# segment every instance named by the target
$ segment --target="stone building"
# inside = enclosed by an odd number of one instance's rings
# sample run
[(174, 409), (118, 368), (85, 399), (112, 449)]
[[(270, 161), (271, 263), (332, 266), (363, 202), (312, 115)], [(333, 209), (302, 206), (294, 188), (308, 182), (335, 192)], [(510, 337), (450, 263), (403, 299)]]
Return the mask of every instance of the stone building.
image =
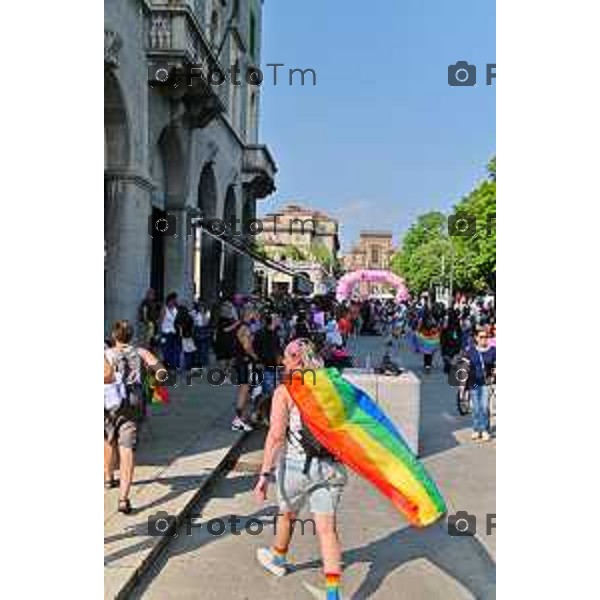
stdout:
[[(291, 271), (308, 279), (312, 284), (312, 292), (316, 294), (325, 294), (334, 287), (333, 267), (337, 261), (339, 249), (338, 222), (321, 211), (295, 204), (289, 204), (279, 211), (266, 214), (262, 219), (263, 232), (257, 238), (258, 243), (269, 257), (284, 264)], [(268, 268), (260, 264), (255, 264), (258, 292), (265, 294), (290, 293), (294, 292), (294, 277)]]
[[(260, 66), (262, 0), (105, 0), (104, 110), (105, 144), (105, 326), (117, 318), (135, 319), (136, 308), (148, 287), (154, 287), (161, 296), (173, 289), (188, 301), (198, 294), (209, 302), (220, 295), (253, 290), (253, 260), (232, 251), (227, 245), (198, 230), (188, 232), (184, 224), (195, 209), (205, 217), (228, 220), (234, 215), (244, 223), (256, 215), (256, 202), (274, 192), (275, 163), (266, 146), (257, 142), (261, 87), (247, 83), (244, 76), (248, 69)], [(219, 85), (208, 84), (208, 79), (195, 78), (192, 85), (157, 85), (159, 67), (172, 74), (173, 65), (183, 68), (202, 64), (203, 73), (225, 74), (227, 79)], [(168, 214), (177, 216), (177, 236), (149, 234), (149, 225)], [(239, 69), (241, 85), (234, 85), (228, 70)]]
[[(342, 262), (343, 267), (346, 272), (364, 269), (380, 269), (385, 270), (389, 269), (390, 260), (394, 253), (392, 242), (392, 233), (383, 231), (361, 231), (358, 243), (352, 249), (348, 254), (344, 255)], [(364, 296), (375, 294), (380, 294), (386, 292), (383, 288), (381, 284), (369, 283), (364, 282), (360, 284), (359, 293)]]

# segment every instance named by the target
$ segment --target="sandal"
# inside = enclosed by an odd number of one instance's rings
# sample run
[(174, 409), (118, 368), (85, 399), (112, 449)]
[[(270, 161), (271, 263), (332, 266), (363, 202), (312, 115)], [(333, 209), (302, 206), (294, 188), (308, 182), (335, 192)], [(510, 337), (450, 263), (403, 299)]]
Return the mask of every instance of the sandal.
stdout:
[(130, 500), (127, 498), (125, 499), (119, 499), (118, 508), (118, 512), (125, 514), (129, 514), (132, 512), (132, 508)]
[(117, 487), (118, 483), (116, 479), (112, 478), (104, 481), (104, 485), (105, 489), (113, 489)]

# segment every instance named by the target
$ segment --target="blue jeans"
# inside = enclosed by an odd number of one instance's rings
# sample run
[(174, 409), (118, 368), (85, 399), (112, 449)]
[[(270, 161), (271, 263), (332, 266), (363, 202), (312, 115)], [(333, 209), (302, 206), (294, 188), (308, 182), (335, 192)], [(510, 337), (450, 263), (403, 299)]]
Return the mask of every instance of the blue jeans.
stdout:
[(197, 348), (196, 359), (196, 363), (200, 366), (204, 366), (208, 365), (209, 359), (209, 353), (212, 333), (210, 327), (201, 327), (196, 329), (194, 340)]
[(163, 360), (171, 367), (180, 368), (181, 343), (179, 337), (175, 334), (169, 333), (171, 334), (161, 334), (162, 348)]
[(262, 388), (264, 396), (271, 396), (276, 386), (276, 373), (274, 367), (264, 367), (263, 379)]
[(474, 431), (480, 433), (485, 431), (489, 431), (488, 391), (487, 385), (483, 384), (472, 388), (470, 390), (472, 402), (473, 420), (473, 427)]

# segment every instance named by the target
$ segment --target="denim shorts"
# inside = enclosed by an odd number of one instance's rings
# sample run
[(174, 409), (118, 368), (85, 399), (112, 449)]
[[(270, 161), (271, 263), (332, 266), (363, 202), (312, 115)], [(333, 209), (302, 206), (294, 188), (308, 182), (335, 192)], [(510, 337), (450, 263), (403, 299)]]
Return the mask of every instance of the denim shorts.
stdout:
[(345, 467), (340, 463), (327, 459), (314, 458), (311, 462), (308, 474), (304, 474), (305, 458), (287, 454), (279, 464), (277, 472), (277, 493), (279, 508), (281, 512), (299, 512), (308, 502), (309, 510), (314, 513), (335, 514), (338, 505), (345, 485), (348, 479)]

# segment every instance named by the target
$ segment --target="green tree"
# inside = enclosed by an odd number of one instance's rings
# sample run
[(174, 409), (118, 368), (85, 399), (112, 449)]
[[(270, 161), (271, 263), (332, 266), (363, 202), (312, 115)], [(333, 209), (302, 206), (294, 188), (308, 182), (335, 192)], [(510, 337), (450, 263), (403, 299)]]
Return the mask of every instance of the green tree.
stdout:
[(474, 291), (484, 291), (489, 285), (491, 280), (495, 279), (496, 265), (496, 160), (494, 156), (488, 164), (488, 175), (486, 179), (478, 184), (473, 191), (463, 198), (454, 208), (454, 213), (466, 213), (475, 219), (475, 231), (473, 235), (465, 237), (459, 236), (452, 238), (457, 257), (465, 266), (464, 273), (460, 271), (463, 276), (463, 284)]
[(449, 258), (451, 253), (450, 244), (447, 234), (447, 217), (439, 211), (433, 211), (419, 216), (414, 224), (409, 228), (404, 237), (401, 250), (392, 257), (391, 264), (391, 270), (405, 279), (409, 288), (415, 293), (419, 293), (430, 288), (432, 284), (439, 281), (444, 264), (449, 264)]
[(465, 213), (474, 218), (476, 226), (471, 236), (448, 236), (448, 217), (441, 212), (435, 211), (420, 215), (404, 236), (401, 248), (391, 259), (391, 270), (405, 279), (414, 295), (429, 289), (434, 284), (449, 285), (452, 271), (453, 289), (472, 292), (485, 291), (495, 279), (496, 263), (496, 237), (495, 226), (496, 204), (496, 159), (494, 156), (487, 165), (488, 176), (481, 182), (453, 208), (453, 214)]
[(331, 250), (327, 246), (320, 242), (312, 244), (310, 252), (312, 259), (321, 265), (326, 272), (330, 275), (334, 273), (338, 267), (337, 262)]

